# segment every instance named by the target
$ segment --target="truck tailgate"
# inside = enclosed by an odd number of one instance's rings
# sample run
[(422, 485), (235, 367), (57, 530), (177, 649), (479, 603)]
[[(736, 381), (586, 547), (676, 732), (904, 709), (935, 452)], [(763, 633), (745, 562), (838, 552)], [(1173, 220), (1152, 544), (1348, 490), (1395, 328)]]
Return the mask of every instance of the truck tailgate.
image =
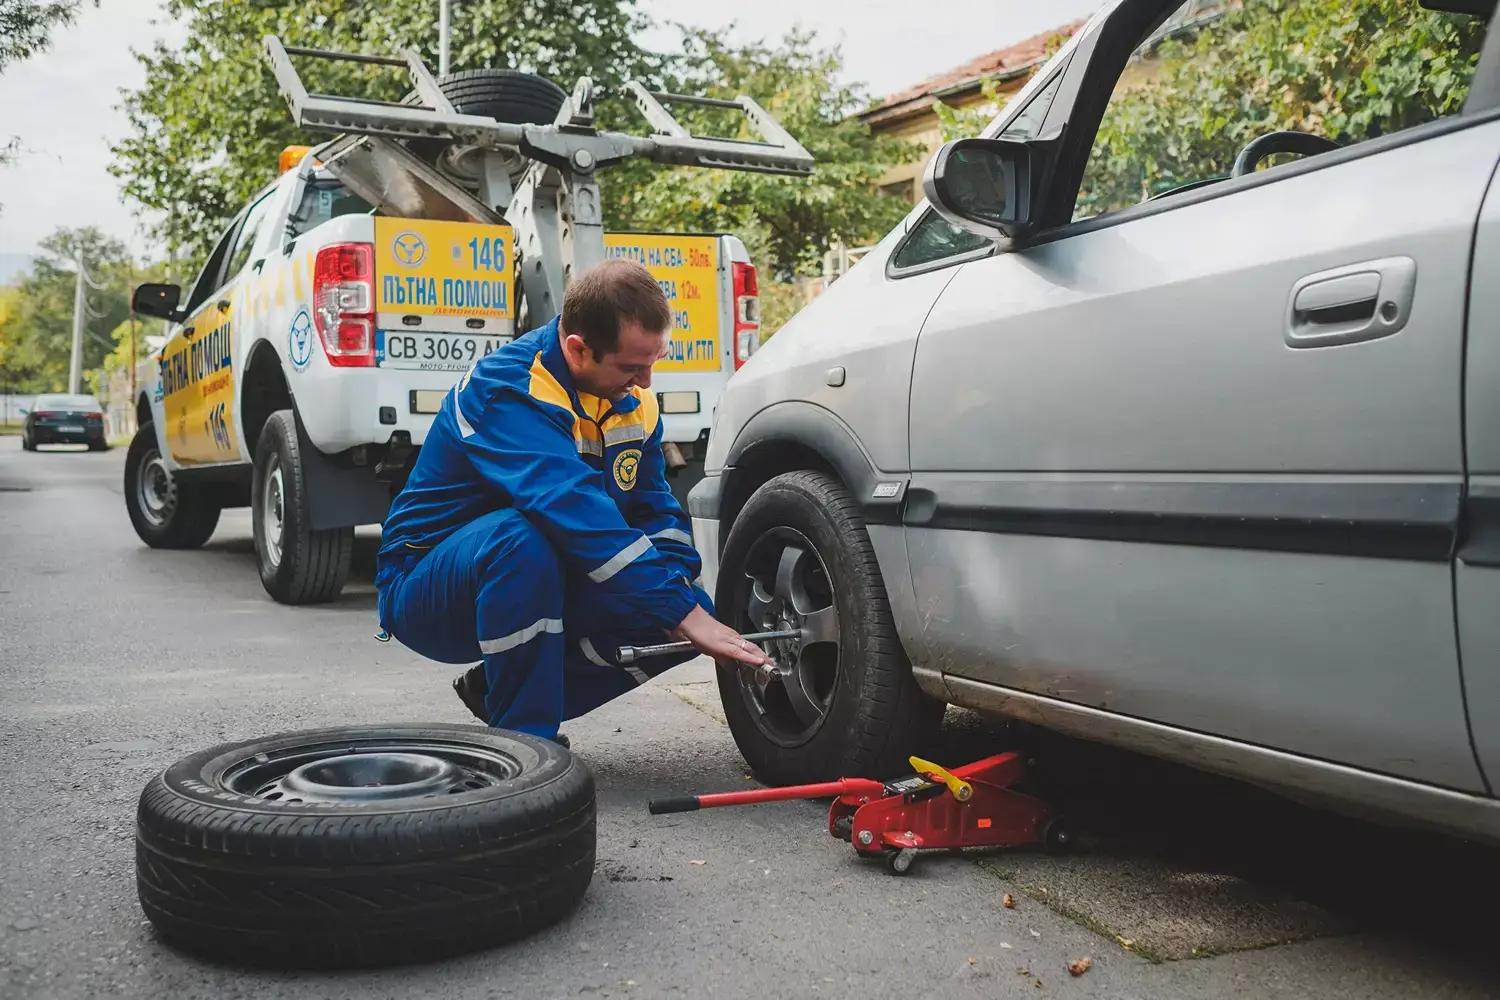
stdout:
[(461, 371), (514, 336), (515, 301), (512, 230), (509, 226), (475, 223), (376, 217), (374, 238), (377, 297), (377, 364), (383, 367), (435, 371)]

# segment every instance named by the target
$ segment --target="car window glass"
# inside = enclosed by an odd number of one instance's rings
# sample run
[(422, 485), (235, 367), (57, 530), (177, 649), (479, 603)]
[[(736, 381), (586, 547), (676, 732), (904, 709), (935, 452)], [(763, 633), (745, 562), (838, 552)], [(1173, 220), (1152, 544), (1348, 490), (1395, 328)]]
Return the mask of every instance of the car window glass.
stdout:
[[(1426, 10), (1413, 0), (1245, 0), (1239, 3), (1192, 0), (1183, 4), (1136, 49), (1116, 83), (1093, 144), (1074, 210), (1075, 220), (1121, 210), (1146, 200), (1218, 182), (1229, 177), (1238, 154), (1253, 140), (1272, 132), (1292, 131), (1347, 146), (1460, 112), (1485, 33), (1479, 17)], [(1291, 152), (1274, 152), (1257, 161), (1261, 171), (1298, 158)]]
[(225, 283), (239, 274), (247, 262), (260, 228), (265, 221), (266, 213), (271, 203), (271, 197), (269, 192), (251, 205), (245, 217), (245, 221), (237, 235), (229, 256), (228, 266), (225, 271)]
[(300, 203), (289, 219), (287, 240), (293, 239), (336, 217), (352, 214), (368, 214), (373, 210), (366, 201), (351, 192), (337, 179), (324, 176), (315, 176), (304, 186)]
[(220, 239), (199, 274), (194, 284), (193, 289), (183, 309), (187, 314), (196, 311), (219, 286), (219, 279), (231, 237), (236, 230), (233, 222)]
[[(911, 232), (892, 258), (892, 265), (899, 270), (977, 251), (989, 245), (990, 239), (956, 226), (930, 209), (912, 228)], [(1035, 136), (1058, 90), (1062, 75), (1059, 71), (1049, 83), (1031, 97), (1026, 106), (1000, 133), (1001, 137), (1012, 139), (1027, 139)]]

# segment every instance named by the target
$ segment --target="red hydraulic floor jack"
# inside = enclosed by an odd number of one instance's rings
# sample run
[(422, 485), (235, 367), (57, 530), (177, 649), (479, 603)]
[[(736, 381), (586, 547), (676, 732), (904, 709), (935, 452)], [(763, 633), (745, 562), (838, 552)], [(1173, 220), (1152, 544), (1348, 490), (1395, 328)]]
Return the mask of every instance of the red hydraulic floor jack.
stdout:
[(815, 784), (688, 796), (650, 801), (649, 810), (654, 814), (777, 801), (835, 796), (827, 818), (830, 835), (850, 842), (859, 856), (884, 860), (892, 874), (905, 874), (921, 850), (1042, 845), (1054, 850), (1066, 849), (1072, 840), (1065, 822), (1043, 801), (1010, 788), (1024, 776), (1024, 764), (1015, 752), (1006, 752), (950, 770), (916, 757), (909, 758), (915, 774), (889, 783), (857, 777)]

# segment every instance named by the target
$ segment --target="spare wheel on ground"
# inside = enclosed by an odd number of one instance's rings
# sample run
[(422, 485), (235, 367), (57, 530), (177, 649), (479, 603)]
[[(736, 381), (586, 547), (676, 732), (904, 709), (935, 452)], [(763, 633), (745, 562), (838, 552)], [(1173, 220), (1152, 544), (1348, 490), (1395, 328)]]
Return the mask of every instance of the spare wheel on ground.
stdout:
[(591, 772), (564, 747), (522, 734), (470, 726), (428, 724), (331, 728), (283, 734), (206, 749), (172, 765), (147, 785), (139, 801), (136, 844), (138, 896), (146, 915), (168, 942), (208, 957), (248, 964), (308, 967), (351, 967), (426, 959), (504, 943), (552, 923), (574, 910), (591, 880), (595, 857), (595, 789)]

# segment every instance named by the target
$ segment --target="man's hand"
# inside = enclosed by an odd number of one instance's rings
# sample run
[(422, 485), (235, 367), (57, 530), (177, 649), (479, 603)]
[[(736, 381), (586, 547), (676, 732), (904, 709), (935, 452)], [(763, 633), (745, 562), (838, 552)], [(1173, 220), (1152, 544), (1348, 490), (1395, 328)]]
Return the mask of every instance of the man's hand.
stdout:
[(772, 662), (762, 650), (752, 642), (742, 639), (736, 631), (720, 622), (700, 607), (695, 607), (672, 632), (674, 638), (691, 642), (700, 652), (717, 660), (735, 660), (751, 666), (760, 666)]

